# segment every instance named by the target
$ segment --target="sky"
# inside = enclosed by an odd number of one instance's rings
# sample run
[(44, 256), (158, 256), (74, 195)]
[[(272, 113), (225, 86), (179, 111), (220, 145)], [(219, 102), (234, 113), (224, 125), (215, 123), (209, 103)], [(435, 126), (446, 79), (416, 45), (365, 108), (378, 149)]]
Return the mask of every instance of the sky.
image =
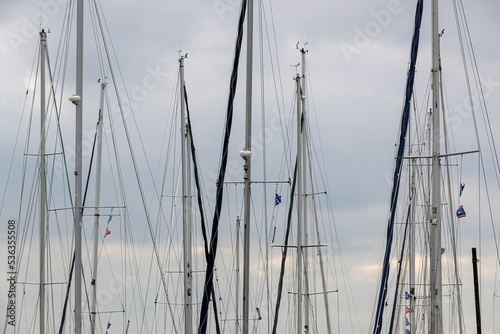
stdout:
[[(292, 103), (295, 70), (294, 65), (300, 62), (300, 54), (296, 49), (297, 43), (307, 43), (308, 78), (312, 104), (325, 161), (329, 193), (360, 324), (354, 331), (368, 332), (375, 298), (389, 206), (390, 186), (413, 27), (415, 0), (379, 0), (373, 1), (279, 0), (265, 3), (265, 21), (270, 40), (264, 39), (265, 50), (263, 54), (266, 83), (266, 108), (276, 115), (278, 98), (285, 101), (279, 106), (287, 110)], [(136, 124), (153, 174), (157, 175), (164, 156), (162, 152), (169, 119), (168, 109), (172, 102), (180, 50), (187, 54), (185, 74), (193, 117), (193, 127), (202, 163), (204, 181), (213, 183), (217, 168), (223, 128), (223, 121), (240, 3), (234, 0), (186, 1), (177, 2), (144, 0), (133, 2), (108, 1), (101, 4), (126, 87), (132, 99)], [(49, 30), (49, 50), (56, 55), (67, 1), (59, 0), (0, 2), (0, 112), (2, 116), (0, 148), (0, 187), (4, 191), (26, 91), (34, 88), (27, 86), (36, 50), (39, 26)], [(500, 2), (492, 0), (463, 1), (479, 72), (482, 80), (494, 139), (499, 140), (500, 117), (496, 111), (500, 106), (500, 47), (498, 42)], [(451, 0), (442, 2), (440, 9), (442, 61), (447, 103), (455, 114), (454, 145), (464, 151), (476, 149), (470, 113), (460, 113), (460, 107), (468, 104), (452, 4)], [(469, 283), (469, 246), (478, 246), (478, 233), (482, 233), (482, 296), (485, 300), (484, 325), (492, 324), (491, 312), (495, 254), (489, 222), (480, 227), (464, 227), (462, 248), (464, 285)], [(415, 88), (418, 101), (422, 106), (430, 70), (431, 55), (430, 32), (430, 2), (425, 2)], [(97, 107), (99, 70), (90, 24), (86, 26), (84, 88), (89, 106)], [(240, 65), (240, 84), (236, 96), (234, 141), (231, 148), (237, 157), (243, 138), (244, 66)], [(2, 222), (17, 214), (15, 200), (16, 188), (10, 183), (0, 215)], [(477, 176), (471, 172), (467, 181), (472, 194), (478, 183)], [(68, 73), (74, 71), (74, 39), (69, 54)], [(87, 116), (85, 120), (85, 134), (92, 133), (94, 120)], [(277, 99), (272, 81), (271, 69), (275, 71), (280, 93)], [(498, 194), (492, 194), (493, 202), (499, 199), (497, 184), (493, 176), (491, 186)], [(68, 74), (66, 92), (70, 93), (74, 82), (73, 76)], [(73, 115), (63, 117), (63, 126), (72, 127)], [(19, 179), (19, 169), (13, 168), (11, 183)], [(258, 132), (260, 113), (254, 116), (254, 129)], [(277, 149), (281, 141), (269, 141), (270, 150)], [(474, 328), (472, 316), (467, 318), (467, 328)], [(271, 166), (278, 168), (281, 163), (270, 158)], [(145, 160), (139, 157), (141, 168), (146, 169)], [(254, 97), (254, 106), (260, 105), (260, 98)], [(472, 304), (463, 308), (472, 314)], [(259, 54), (256, 50), (254, 57), (258, 65)], [(246, 60), (243, 47), (241, 65)], [(274, 60), (271, 68), (269, 52)], [(263, 163), (257, 155), (255, 163)], [(0, 273), (6, 275), (3, 264)], [(257, 64), (253, 73), (260, 72)], [(261, 94), (256, 88), (253, 96)]]

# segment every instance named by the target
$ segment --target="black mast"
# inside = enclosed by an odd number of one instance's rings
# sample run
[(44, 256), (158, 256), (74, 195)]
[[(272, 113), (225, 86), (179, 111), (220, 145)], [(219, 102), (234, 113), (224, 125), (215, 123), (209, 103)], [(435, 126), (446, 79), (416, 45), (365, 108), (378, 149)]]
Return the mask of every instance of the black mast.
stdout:
[(482, 333), (481, 326), (480, 303), (479, 298), (479, 289), (478, 276), (477, 263), (478, 261), (476, 253), (476, 248), (472, 248), (472, 261), (473, 267), (474, 289), (475, 299), (476, 319), (476, 323), (477, 333), (480, 334)]

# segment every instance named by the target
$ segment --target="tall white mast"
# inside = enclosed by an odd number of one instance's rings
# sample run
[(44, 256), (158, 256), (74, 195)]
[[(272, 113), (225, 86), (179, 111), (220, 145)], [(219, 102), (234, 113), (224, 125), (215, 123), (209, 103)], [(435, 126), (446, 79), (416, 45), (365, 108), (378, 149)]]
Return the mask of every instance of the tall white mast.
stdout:
[(91, 334), (96, 334), (97, 295), (97, 276), (98, 260), (99, 230), (100, 208), (101, 181), (102, 153), (102, 139), (103, 117), (103, 110), (105, 89), (107, 84), (103, 81), (101, 84), (99, 114), (97, 126), (97, 140), (96, 144), (97, 148), (96, 155), (96, 181), (95, 198), (94, 221), (94, 238), (93, 261), (93, 267), (91, 284), (92, 294), (91, 315), (90, 313), (91, 327)]
[(303, 324), (302, 305), (303, 283), (302, 281), (303, 271), (303, 260), (302, 237), (302, 198), (303, 194), (302, 189), (302, 179), (301, 181), (302, 173), (302, 136), (301, 131), (302, 125), (301, 118), (301, 92), (300, 77), (298, 74), (295, 79), (296, 80), (297, 110), (297, 178), (298, 176), (297, 185), (297, 257), (296, 261), (297, 271), (297, 332), (299, 334), (303, 332), (302, 322)]
[(430, 294), (431, 299), (430, 334), (442, 334), (442, 287), (441, 264), (441, 177), (440, 154), (440, 122), (439, 99), (439, 88), (440, 54), (438, 12), (438, 0), (432, 0), (432, 95), (432, 116), (433, 120), (432, 157), (432, 190), (431, 223), (431, 246), (430, 255), (431, 259), (430, 278), (431, 289)]
[(300, 95), (302, 108), (302, 114), (304, 118), (304, 128), (302, 138), (302, 156), (303, 160), (302, 169), (302, 177), (304, 198), (303, 203), (303, 243), (306, 247), (303, 249), (304, 263), (304, 282), (305, 286), (304, 303), (304, 333), (309, 333), (309, 308), (310, 304), (308, 274), (308, 237), (307, 214), (307, 137), (305, 123), (306, 125), (306, 96), (307, 92), (306, 87), (306, 60), (305, 55), (307, 51), (305, 47), (300, 49), (301, 54), (302, 86)]
[(40, 166), (39, 164), (40, 172), (40, 282), (39, 305), (40, 319), (39, 323), (40, 329), (40, 334), (45, 334), (45, 320), (46, 316), (45, 311), (45, 250), (46, 214), (46, 186), (45, 153), (45, 141), (46, 143), (45, 126), (46, 115), (45, 108), (45, 61), (46, 39), (46, 33), (43, 29), (40, 33), (40, 86), (41, 90), (40, 95), (41, 118), (40, 119)]
[(248, 151), (242, 155), (244, 162), (244, 215), (243, 219), (244, 225), (244, 239), (243, 262), (243, 319), (242, 334), (248, 334), (249, 328), (249, 286), (250, 264), (250, 227), (251, 221), (250, 217), (251, 175), (251, 149), (252, 117), (252, 77), (253, 69), (252, 65), (253, 57), (253, 0), (248, 0), (247, 5), (247, 53), (246, 76), (246, 110), (245, 133), (245, 147), (243, 151)]
[[(415, 207), (416, 203), (415, 173), (416, 167), (416, 160), (412, 158), (411, 163), (411, 182), (410, 186), (411, 188), (410, 192), (411, 196), (410, 212), (409, 227), (409, 242), (410, 254), (409, 258), (410, 266), (410, 276), (409, 280), (410, 294), (411, 295), (410, 302), (410, 308), (415, 311), (415, 243), (416, 219), (415, 215), (416, 209)], [(412, 333), (416, 327), (415, 324), (415, 313), (411, 311), (410, 316), (410, 332)], [(410, 143), (411, 148), (411, 140)]]
[(75, 334), (81, 334), (82, 324), (81, 308), (82, 304), (81, 292), (82, 288), (82, 117), (83, 105), (82, 101), (83, 85), (83, 23), (84, 13), (83, 0), (77, 0), (77, 41), (76, 45), (77, 49), (76, 62), (76, 96), (73, 100), (76, 105), (76, 119), (75, 142), (75, 201), (74, 216), (75, 222), (74, 226), (75, 230), (75, 263), (74, 267), (75, 275)]
[(236, 243), (235, 247), (236, 261), (235, 259), (236, 265), (235, 264), (236, 269), (235, 272), (236, 276), (235, 283), (235, 301), (236, 299), (235, 308), (235, 334), (238, 334), (240, 329), (239, 308), (239, 299), (240, 277), (240, 217), (238, 216), (236, 220)]
[[(306, 128), (307, 128), (307, 103), (306, 68), (305, 54), (308, 52), (305, 47), (300, 50), (302, 54), (302, 94), (301, 98), (302, 102), (302, 112), (304, 115), (303, 146), (303, 182), (304, 192), (307, 193), (306, 189), (307, 181), (307, 166), (309, 166), (310, 187), (311, 191), (314, 219), (317, 225), (317, 211), (316, 207), (314, 186), (311, 172), (312, 170), (312, 166), (311, 161), (307, 159), (308, 146), (307, 142), (308, 140)], [(308, 278), (307, 264), (308, 256), (308, 249), (313, 246), (309, 244), (308, 238), (307, 215), (307, 197), (306, 195), (303, 205), (304, 243), (304, 256), (305, 294), (304, 311), (305, 315), (304, 332), (306, 333), (310, 332), (309, 318), (310, 314), (310, 294)], [(319, 260), (322, 284), (323, 292), (323, 296), (326, 318), (326, 333), (332, 334), (329, 308), (328, 295), (323, 259), (323, 254), (319, 251)], [(316, 233), (317, 239), (317, 243), (316, 247), (321, 247), (326, 246), (321, 244), (320, 232), (317, 229)]]
[(183, 245), (184, 267), (183, 273), (184, 281), (184, 312), (185, 334), (193, 334), (193, 325), (192, 321), (193, 317), (192, 302), (192, 260), (191, 237), (191, 217), (192, 213), (191, 208), (191, 187), (189, 162), (190, 142), (190, 138), (186, 123), (186, 113), (184, 87), (184, 62), (185, 56), (181, 56), (179, 59), (180, 73), (179, 77), (181, 116), (180, 114), (181, 124), (181, 146), (182, 190), (183, 212)]

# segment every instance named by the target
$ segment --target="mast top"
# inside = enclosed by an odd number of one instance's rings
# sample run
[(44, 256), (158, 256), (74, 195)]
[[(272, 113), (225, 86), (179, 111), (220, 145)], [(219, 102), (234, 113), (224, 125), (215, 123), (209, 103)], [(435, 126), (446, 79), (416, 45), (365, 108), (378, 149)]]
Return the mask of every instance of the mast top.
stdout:
[(300, 42), (297, 42), (296, 47), (296, 49), (300, 50), (301, 53), (308, 53), (308, 49), (307, 48), (308, 42), (304, 42), (303, 45), (305, 45), (301, 48), (299, 48), (299, 46)]
[(181, 55), (182, 51), (183, 50), (180, 50), (176, 52), (179, 54), (179, 62), (181, 62), (181, 60), (188, 58), (188, 53), (184, 54), (186, 55)]

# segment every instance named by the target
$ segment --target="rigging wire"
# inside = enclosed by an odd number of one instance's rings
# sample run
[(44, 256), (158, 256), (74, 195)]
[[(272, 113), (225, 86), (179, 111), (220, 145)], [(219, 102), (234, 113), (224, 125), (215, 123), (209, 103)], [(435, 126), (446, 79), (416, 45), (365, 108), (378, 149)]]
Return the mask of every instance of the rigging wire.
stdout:
[[(459, 263), (457, 260), (457, 253), (456, 236), (458, 236), (455, 232), (453, 210), (452, 203), (454, 202), (453, 198), (453, 194), (451, 190), (450, 162), (450, 157), (446, 156), (445, 158), (446, 166), (448, 188), (449, 204), (448, 202), (449, 212), (449, 217), (448, 224), (451, 246), (453, 257), (454, 274), (449, 276), (455, 276), (455, 281), (457, 304), (458, 312), (453, 312), (452, 315), (458, 314), (460, 333), (463, 333), (463, 312), (460, 292), (459, 273), (458, 275)], [(445, 109), (445, 97), (443, 91), (443, 71), (441, 66), (440, 73), (440, 80), (441, 84), (440, 89), (440, 93), (442, 97), (441, 102), (441, 108), (443, 116), (443, 129), (445, 144), (445, 151), (447, 155), (449, 152), (448, 132), (447, 130)], [(442, 189), (444, 189), (445, 183), (444, 177), (442, 180)], [(455, 323), (451, 316), (450, 318), (450, 325)], [(449, 312), (453, 311), (451, 307)], [(451, 304), (455, 306), (455, 303)]]
[[(484, 161), (480, 142), (475, 110), (469, 76), (462, 33), (460, 25), (461, 20), (465, 36), (465, 43), (468, 47), (470, 60), (473, 65), (473, 76), (476, 81), (476, 85), (480, 95), (482, 104), (480, 106), (484, 116), (485, 126), (489, 141), (491, 154), (496, 162), (495, 171), (495, 175), (497, 180), (497, 184), (500, 190), (500, 181), (498, 173), (500, 172), (500, 166), (489, 119), (486, 107), (484, 94), (479, 76), (479, 72), (473, 47), (463, 4), (461, 0), (454, 0), (453, 3), (459, 38), (462, 61), (466, 79), (466, 83), (469, 100), (469, 106), (471, 111), (476, 138), (476, 142), (479, 152), (478, 156), (479, 170), (483, 174), (484, 184), (488, 206), (491, 225), (493, 233), (492, 233), (496, 249), (496, 254), (498, 265), (500, 265), (500, 249), (495, 229), (489, 189), (487, 181)], [(479, 257), (481, 257), (481, 216), (479, 216)], [(482, 266), (480, 264), (480, 271)]]
[[(335, 274), (331, 268), (330, 270), (337, 286), (337, 268), (340, 267), (343, 279), (342, 279), (346, 293), (346, 301), (350, 319), (351, 329), (354, 333), (354, 328), (353, 319), (351, 315), (351, 299), (359, 331), (361, 332), (361, 324), (359, 319), (354, 296), (350, 280), (341, 245), (337, 228), (333, 214), (333, 209), (331, 206), (332, 200), (328, 191), (325, 191), (326, 197), (327, 208), (329, 215), (327, 225), (331, 224), (333, 228), (330, 229), (330, 240), (332, 244), (336, 244), (337, 246), (340, 262), (340, 266), (337, 266), (335, 255), (332, 259), (333, 265), (335, 269)], [(315, 131), (319, 140), (319, 152), (316, 151), (316, 147), (309, 143), (309, 151), (310, 161), (315, 163), (318, 166), (319, 174), (324, 189), (327, 189), (326, 185), (329, 184), (328, 176), (324, 154), (324, 150), (319, 131)], [(313, 108), (316, 126), (319, 130), (319, 123), (317, 115), (314, 96), (313, 81), (309, 78), (309, 95), (311, 95), (311, 100), (313, 104)], [(323, 222), (323, 235), (328, 236), (328, 232), (324, 229), (326, 224)], [(337, 307), (338, 319), (340, 322), (340, 309)], [(307, 123), (308, 127), (308, 132), (312, 133), (310, 127), (310, 123)], [(319, 212), (322, 212), (321, 202), (319, 202)], [(316, 157), (315, 162), (311, 157), (312, 155)], [(328, 256), (328, 251), (327, 254), (327, 263), (329, 263)], [(306, 64), (308, 73), (309, 69), (308, 64)], [(309, 170), (313, 170), (312, 164)], [(313, 195), (314, 205), (316, 202)], [(311, 178), (311, 184), (313, 184), (313, 180)], [(316, 193), (313, 189), (312, 194)], [(314, 212), (318, 212), (315, 208)], [(319, 239), (318, 240), (318, 244), (320, 244)]]
[(403, 243), (401, 247), (400, 257), (398, 263), (398, 272), (396, 280), (396, 290), (394, 294), (394, 297), (391, 317), (388, 334), (392, 334), (394, 324), (396, 307), (397, 305), (397, 300), (399, 296), (399, 287), (401, 284), (400, 276), (402, 271), (404, 251), (405, 251), (405, 247), (407, 232), (409, 224), (411, 205), (409, 205), (407, 210), (407, 214), (405, 226), (403, 235), (402, 240), (403, 238)]
[[(158, 266), (162, 272), (163, 272), (156, 241), (154, 238), (154, 233), (149, 214), (146, 204), (144, 191), (138, 170), (137, 162), (131, 142), (130, 134), (125, 118), (123, 107), (123, 103), (115, 85), (116, 94), (117, 98), (123, 125), (128, 145), (129, 151), (132, 161), (138, 187), (149, 231), (152, 238), (153, 246), (157, 260)], [(104, 47), (110, 68), (110, 71), (113, 82), (116, 82), (113, 68), (110, 56), (110, 51), (105, 39), (103, 38)], [(93, 2), (96, 9), (98, 22), (102, 32), (104, 33), (103, 24), (107, 24), (101, 18), (101, 16), (97, 10), (98, 8), (96, 1)], [(168, 303), (168, 289), (162, 274), (162, 282), (166, 298)], [(168, 305), (170, 315), (174, 318), (173, 310), (171, 308), (169, 303)], [(123, 77), (120, 66), (118, 64), (118, 70), (123, 82)], [(111, 41), (111, 47), (116, 59), (116, 55), (113, 44)], [(177, 328), (174, 321), (173, 325), (173, 331), (177, 333)], [(142, 149), (144, 150), (144, 146), (142, 140), (140, 140)], [(148, 169), (151, 175), (151, 170), (148, 162)], [(156, 187), (154, 187), (156, 195), (158, 193)], [(135, 122), (135, 117), (133, 113), (131, 114)], [(131, 106), (130, 99), (127, 104)]]
[[(38, 43), (35, 50), (35, 55), (33, 59), (31, 70), (28, 82), (28, 86), (26, 91), (20, 120), (16, 136), (15, 143), (9, 168), (7, 180), (1, 206), (0, 207), (0, 213), (2, 212), (7, 192), (7, 190), (14, 161), (14, 157), (18, 142), (22, 123), (26, 109), (29, 93), (30, 84), (32, 83), (33, 73), (35, 73), (34, 86), (34, 91), (36, 91), (37, 80), (38, 76), (39, 58), (39, 53), (40, 48)], [(33, 116), (33, 110), (35, 94), (34, 93), (29, 114), (29, 125), (27, 129), (27, 137), (24, 150), (25, 154), (22, 163), (21, 173), (22, 175), (22, 182), (19, 203), (19, 207), (17, 221), (21, 222), (22, 215), (22, 211), (25, 187), (25, 181), (27, 170), (28, 152), (30, 139), (31, 127)], [(16, 235), (20, 236), (20, 245), (16, 246), (16, 252), (18, 255), (18, 263), (17, 268), (19, 268), (23, 257), (24, 247), (24, 243), (27, 242), (27, 231), (28, 227), (25, 223), (24, 228), (19, 234), (19, 224), (16, 225)], [(22, 318), (25, 298), (23, 293), (23, 297), (21, 300), (21, 309), (19, 313), (19, 318)], [(22, 286), (24, 293), (26, 285), (27, 284), (23, 283)], [(7, 322), (5, 322), (4, 333), (7, 327)], [(25, 283), (27, 281), (26, 277), (27, 273), (26, 271), (24, 281)], [(21, 250), (21, 254), (17, 253), (20, 248)], [(26, 217), (27, 222), (31, 221)], [(31, 240), (29, 246), (31, 249)], [(35, 65), (36, 67), (36, 71), (34, 71)], [(31, 191), (33, 194), (33, 186)], [(32, 323), (34, 325), (34, 319)]]

